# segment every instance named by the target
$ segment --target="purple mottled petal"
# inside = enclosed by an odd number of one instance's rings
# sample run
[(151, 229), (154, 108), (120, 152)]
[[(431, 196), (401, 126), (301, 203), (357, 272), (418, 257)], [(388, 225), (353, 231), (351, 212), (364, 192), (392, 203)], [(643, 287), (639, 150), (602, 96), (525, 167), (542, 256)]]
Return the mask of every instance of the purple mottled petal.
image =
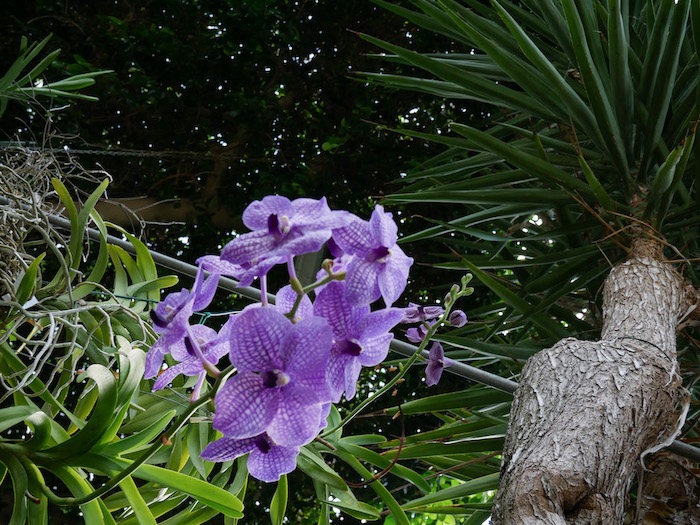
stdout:
[(229, 276), (238, 279), (246, 270), (241, 266), (222, 259), (218, 256), (212, 255), (208, 255), (199, 258), (196, 260), (196, 264), (202, 267), (206, 271), (217, 273), (221, 275)]
[(278, 409), (274, 417), (268, 426), (266, 431), (270, 438), (277, 444), (291, 446), (300, 446), (310, 442), (318, 433), (320, 424), (322, 403), (315, 402), (315, 392), (302, 388), (296, 388), (291, 383), (281, 388), (282, 392)]
[(281, 350), (282, 368), (295, 380), (300, 380), (305, 377), (315, 377), (317, 371), (325, 370), (333, 339), (331, 330), (326, 320), (320, 317), (311, 317), (302, 320), (293, 325), (282, 343)]
[(246, 207), (242, 215), (242, 219), (245, 226), (252, 230), (267, 230), (269, 215), (286, 216), (291, 217), (294, 213), (292, 203), (285, 197), (274, 195), (265, 197), (260, 201), (254, 201)]
[[(286, 285), (277, 292), (275, 299), (275, 307), (283, 314), (289, 313), (292, 309), (297, 299), (297, 293), (292, 289), (290, 285)], [(294, 317), (298, 320), (313, 316), (313, 305), (308, 295), (304, 295)]]
[(334, 403), (338, 403), (345, 389), (345, 369), (349, 362), (356, 357), (340, 353), (335, 347), (331, 352), (326, 372), (326, 379), (330, 394), (330, 400)]
[(297, 298), (297, 294), (291, 287), (291, 285), (286, 285), (279, 290), (275, 296), (275, 307), (282, 313), (288, 313), (292, 308)]
[(440, 342), (434, 341), (429, 351), (429, 357), (430, 361), (441, 361), (444, 357), (444, 350)]
[(322, 226), (326, 229), (327, 225), (319, 222), (323, 220), (324, 222), (332, 216), (332, 212), (328, 206), (325, 197), (319, 200), (304, 198), (295, 199), (291, 204), (293, 209), (292, 223), (294, 227), (311, 225), (317, 227)]
[(290, 321), (275, 309), (262, 307), (263, 308), (253, 308), (243, 312), (237, 316), (231, 329), (230, 354), (231, 363), (240, 371), (261, 371), (275, 369), (283, 369), (283, 361), (280, 355), (282, 342), (288, 332), (293, 326)]
[(214, 462), (222, 462), (235, 459), (257, 448), (255, 444), (257, 436), (244, 439), (235, 439), (225, 436), (208, 444), (206, 448), (202, 451), (201, 456), (203, 459)]
[(438, 362), (430, 361), (428, 363), (425, 370), (426, 380), (426, 386), (432, 386), (437, 384), (441, 378), (443, 367), (442, 363)]
[(251, 372), (241, 372), (228, 380), (216, 395), (215, 400), (216, 412), (213, 419), (213, 427), (230, 437), (239, 439), (255, 436), (265, 431), (277, 412), (280, 402), (280, 389), (264, 387), (260, 376)]
[(319, 426), (319, 431), (327, 427), (328, 423), (327, 419), (330, 413), (332, 404), (331, 402), (326, 402), (321, 405), (321, 416), (320, 414), (321, 420)]
[(240, 276), (238, 287), (244, 287), (248, 286), (257, 278), (266, 275), (269, 270), (276, 265), (285, 262), (285, 257), (272, 257), (270, 258), (266, 258), (261, 260), (249, 268), (244, 274)]
[(349, 304), (345, 296), (345, 286), (344, 282), (333, 281), (327, 285), (320, 291), (314, 304), (314, 314), (327, 320), (336, 338), (345, 338), (349, 336), (354, 336), (355, 320), (357, 314), (361, 316), (367, 315), (370, 309), (368, 305), (358, 308), (353, 309)]
[(163, 389), (175, 379), (178, 375), (183, 374), (189, 376), (194, 376), (198, 375), (204, 371), (202, 364), (197, 358), (190, 358), (189, 360), (170, 367), (163, 371), (158, 377), (153, 386), (153, 391)]
[(157, 342), (148, 352), (146, 356), (144, 377), (147, 379), (155, 377), (159, 372), (163, 364), (164, 354), (162, 347)]
[(269, 235), (266, 231), (255, 231), (238, 236), (227, 244), (221, 252), (221, 258), (233, 264), (242, 265), (250, 264), (257, 259), (264, 258), (276, 247), (277, 243), (274, 237)]
[(364, 367), (375, 366), (383, 361), (387, 356), (390, 343), (393, 338), (393, 334), (389, 333), (369, 338), (360, 339), (363, 349), (362, 353), (357, 358), (359, 363)]
[(361, 366), (357, 358), (355, 358), (348, 362), (345, 368), (345, 400), (351, 400), (355, 396), (357, 384), (361, 369)]
[(193, 297), (192, 311), (199, 311), (207, 307), (213, 298), (218, 286), (219, 277), (219, 273), (212, 273), (204, 280), (203, 268), (199, 266), (192, 293)]
[(413, 263), (413, 259), (405, 256), (399, 247), (395, 246), (392, 250), (391, 255), (381, 269), (379, 273), (378, 284), (383, 298), (387, 307), (391, 305), (399, 298), (406, 286), (410, 267)]
[(374, 337), (388, 332), (393, 329), (396, 325), (400, 323), (403, 316), (402, 310), (397, 308), (388, 308), (372, 312), (359, 320), (356, 327), (359, 336), (363, 338), (370, 337)]
[(331, 229), (318, 229), (311, 231), (293, 230), (277, 247), (270, 255), (280, 256), (299, 255), (319, 251), (331, 236)]
[[(216, 331), (204, 325), (197, 324), (195, 325), (191, 325), (189, 329), (193, 335), (197, 338), (201, 348), (205, 342), (213, 340), (217, 337)], [(191, 356), (190, 355), (186, 348), (184, 338), (182, 338), (170, 346), (170, 352), (174, 359), (178, 361), (182, 361)]]
[(370, 233), (369, 223), (355, 216), (353, 216), (346, 226), (333, 230), (333, 238), (336, 244), (346, 253), (363, 257), (367, 254), (372, 247), (372, 241)]
[(299, 448), (280, 445), (273, 445), (271, 449), (266, 453), (261, 452), (256, 446), (252, 451), (247, 462), (248, 471), (255, 478), (265, 482), (274, 482), (279, 480), (282, 474), (286, 474), (292, 472), (296, 467), (296, 459), (299, 452)]
[(398, 228), (392, 217), (391, 213), (384, 212), (384, 208), (380, 205), (376, 205), (375, 209), (372, 214), (369, 222), (370, 228), (370, 234), (372, 238), (373, 248), (381, 246), (390, 248), (396, 244), (398, 237)]
[(380, 297), (381, 293), (377, 281), (381, 268), (381, 264), (370, 263), (360, 258), (355, 258), (348, 265), (346, 281), (346, 299), (350, 305), (355, 306), (368, 305)]
[(337, 244), (333, 238), (330, 238), (327, 243), (327, 247), (330, 253), (333, 258), (341, 258), (344, 253), (342, 249)]

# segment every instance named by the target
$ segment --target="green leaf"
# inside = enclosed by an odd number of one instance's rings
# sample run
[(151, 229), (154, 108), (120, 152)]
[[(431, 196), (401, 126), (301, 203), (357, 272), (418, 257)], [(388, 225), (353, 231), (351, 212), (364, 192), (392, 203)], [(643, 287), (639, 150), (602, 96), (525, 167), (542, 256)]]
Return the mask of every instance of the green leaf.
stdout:
[[(375, 492), (388, 508), (393, 518), (398, 524), (405, 525), (411, 525), (406, 515), (401, 507), (393, 496), (379, 480), (375, 480), (369, 484)], [(336, 450), (332, 453), (338, 456), (366, 480), (372, 479), (372, 474), (352, 455), (340, 450)]]
[(77, 432), (68, 440), (55, 446), (37, 453), (37, 456), (41, 455), (42, 459), (57, 460), (62, 460), (82, 454), (100, 441), (105, 430), (110, 426), (116, 405), (117, 397), (117, 385), (114, 373), (102, 365), (92, 364), (87, 370), (83, 377), (84, 379), (91, 378), (95, 383), (99, 391), (98, 400), (90, 418), (83, 428)]
[(350, 454), (381, 469), (385, 469), (391, 466), (389, 474), (400, 477), (404, 479), (424, 493), (429, 493), (431, 488), (424, 478), (414, 471), (398, 463), (391, 465), (392, 462), (390, 458), (360, 446), (352, 444), (343, 439), (337, 445)]
[(158, 415), (157, 419), (152, 423), (140, 431), (132, 435), (122, 438), (115, 442), (114, 441), (95, 449), (96, 452), (100, 452), (108, 456), (115, 456), (126, 453), (139, 450), (160, 434), (177, 413), (174, 409)]
[(506, 303), (523, 315), (531, 314), (532, 321), (548, 336), (556, 339), (560, 339), (568, 336), (569, 334), (565, 328), (549, 317), (543, 312), (533, 312), (532, 306), (516, 294), (508, 289), (487, 273), (483, 271), (467, 259), (463, 259), (463, 263), (470, 269), (479, 280), (491, 289), (495, 293)]
[[(625, 179), (631, 182), (626, 153), (622, 150), (623, 142), (615, 114), (608, 98), (607, 90), (597, 66), (594, 62), (586, 37), (586, 32), (577, 8), (572, 0), (563, 0), (562, 4), (569, 27), (580, 73), (583, 80), (598, 130), (597, 134), (591, 137), (600, 137), (604, 140), (598, 145), (602, 147), (609, 153), (611, 160)], [(601, 68), (606, 64), (600, 64)]]
[(561, 186), (570, 191), (578, 191), (585, 196), (594, 196), (588, 185), (569, 174), (538, 157), (528, 154), (484, 132), (463, 124), (453, 123), (450, 128), (471, 140), (480, 147), (503, 158), (515, 166), (524, 170), (547, 183), (557, 186)]
[(497, 472), (483, 477), (474, 479), (449, 488), (439, 490), (436, 492), (411, 501), (403, 505), (403, 508), (408, 510), (415, 507), (443, 502), (463, 498), (475, 494), (496, 490), (498, 485), (499, 475)]
[(307, 447), (300, 448), (300, 453), (297, 459), (297, 466), (306, 474), (312, 478), (327, 485), (332, 488), (336, 488), (342, 490), (346, 490), (347, 486), (344, 480), (327, 465), (325, 461)]
[(670, 152), (670, 153), (658, 170), (656, 174), (649, 190), (646, 202), (646, 207), (643, 218), (649, 218), (656, 209), (658, 202), (666, 191), (670, 188), (675, 176), (676, 167), (680, 160), (685, 146), (681, 145)]
[[(133, 475), (142, 479), (163, 485), (188, 494), (202, 503), (211, 507), (231, 517), (243, 517), (243, 505), (240, 500), (230, 493), (205, 481), (170, 470), (146, 464), (141, 466)], [(129, 463), (123, 460), (122, 464), (125, 468)]]
[(395, 54), (413, 65), (426, 70), (449, 82), (453, 82), (469, 92), (471, 99), (483, 102), (493, 103), (517, 110), (523, 110), (532, 114), (544, 117), (552, 117), (551, 112), (544, 106), (535, 101), (529, 95), (509, 89), (501, 84), (482, 78), (453, 65), (404, 49), (381, 40), (361, 33), (360, 37)]
[(276, 489), (270, 505), (270, 517), (272, 525), (283, 525), (288, 499), (288, 489), (287, 478), (286, 474), (281, 476)]
[(128, 476), (119, 483), (119, 487), (125, 495), (138, 521), (139, 525), (156, 525), (156, 521), (149, 508), (138, 489), (131, 476)]
[(609, 211), (613, 211), (617, 209), (617, 207), (597, 178), (587, 163), (583, 155), (579, 155), (578, 159), (585, 176), (586, 180), (591, 188), (603, 210)]
[(186, 439), (189, 456), (192, 464), (203, 479), (207, 479), (208, 474), (206, 465), (200, 455), (203, 450), (209, 442), (209, 425), (205, 423), (197, 423), (189, 422)]
[[(512, 400), (512, 394), (488, 388), (470, 388), (461, 391), (435, 395), (409, 401), (401, 404), (401, 412), (405, 415), (457, 409), (462, 408), (473, 408), (490, 405), (502, 402), (508, 402)], [(386, 408), (387, 415), (393, 415), (398, 412), (398, 408)]]
[(627, 40), (629, 30), (628, 15), (628, 4), (619, 0), (608, 0), (608, 54), (610, 62), (610, 71), (615, 72), (611, 76), (612, 100), (620, 127), (624, 148), (630, 160), (633, 156), (633, 125), (635, 93), (629, 63), (629, 44)]
[(17, 288), (16, 294), (17, 302), (22, 305), (26, 304), (28, 300), (33, 296), (35, 287), (37, 275), (40, 265), (47, 252), (43, 252), (34, 259), (25, 272)]
[(18, 459), (11, 453), (0, 449), (0, 462), (5, 465), (10, 474), (12, 482), (13, 502), (12, 513), (8, 525), (25, 525), (27, 513), (27, 501), (26, 494), (28, 490), (29, 481), (26, 471)]
[[(691, 0), (680, 0), (677, 4), (671, 6), (669, 1), (661, 4), (661, 14), (655, 25), (651, 40), (656, 42), (660, 45), (649, 50), (646, 55), (656, 55), (655, 59), (650, 60), (646, 80), (650, 83), (640, 85), (650, 87), (646, 105), (648, 116), (644, 133), (644, 156), (642, 162), (642, 172), (646, 172), (653, 160), (665, 123), (673, 93), (674, 82), (685, 36)], [(657, 34), (658, 25), (663, 34)]]
[[(62, 465), (49, 464), (42, 466), (51, 472), (55, 475), (63, 482), (74, 497), (79, 498), (85, 497), (94, 492), (93, 488), (80, 474), (75, 468)], [(79, 506), (84, 518), (86, 524), (89, 523), (101, 524), (106, 522), (109, 518), (109, 512), (103, 513), (103, 505), (100, 505), (99, 500), (95, 499)]]

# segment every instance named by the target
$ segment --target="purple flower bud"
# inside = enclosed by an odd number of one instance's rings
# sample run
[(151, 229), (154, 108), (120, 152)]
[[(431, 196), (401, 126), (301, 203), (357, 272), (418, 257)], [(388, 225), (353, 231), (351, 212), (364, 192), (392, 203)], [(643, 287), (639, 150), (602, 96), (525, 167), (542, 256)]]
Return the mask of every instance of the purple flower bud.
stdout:
[(409, 328), (406, 333), (406, 336), (408, 340), (415, 343), (419, 343), (425, 339), (429, 328), (438, 321), (430, 321), (426, 323), (428, 326), (426, 327), (424, 323), (418, 326), (419, 327)]
[(429, 359), (425, 370), (426, 378), (426, 385), (431, 386), (436, 385), (439, 381), (441, 377), (443, 369), (447, 367), (452, 366), (453, 362), (451, 359), (444, 357), (444, 350), (442, 346), (439, 342), (434, 342), (429, 352)]
[(460, 310), (456, 310), (451, 312), (449, 316), (449, 323), (450, 325), (458, 328), (464, 326), (467, 322), (467, 318), (466, 313)]

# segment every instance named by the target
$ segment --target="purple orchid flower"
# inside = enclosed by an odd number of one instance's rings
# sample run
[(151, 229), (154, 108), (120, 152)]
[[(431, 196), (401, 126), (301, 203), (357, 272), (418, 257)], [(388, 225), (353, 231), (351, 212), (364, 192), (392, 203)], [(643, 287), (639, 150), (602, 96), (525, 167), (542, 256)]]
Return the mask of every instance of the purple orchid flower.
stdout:
[(225, 436), (209, 444), (201, 454), (202, 458), (209, 461), (220, 462), (234, 459), (250, 452), (247, 462), (248, 470), (253, 477), (266, 482), (274, 482), (279, 480), (282, 474), (292, 473), (296, 466), (296, 458), (299, 453), (299, 447), (278, 445), (273, 442), (267, 434), (263, 433), (257, 436), (241, 439), (235, 439)]
[(416, 323), (436, 318), (444, 314), (445, 310), (439, 306), (424, 306), (409, 302), (409, 307), (403, 308), (404, 316), (401, 322), (404, 323)]
[(410, 341), (416, 343), (422, 342), (425, 338), (430, 327), (432, 327), (438, 320), (434, 320), (432, 321), (428, 321), (419, 325), (420, 326), (409, 328), (406, 332), (406, 338)]
[(277, 444), (288, 446), (300, 446), (312, 440), (318, 432), (324, 404), (330, 399), (325, 377), (325, 372), (332, 341), (332, 332), (326, 321), (318, 317), (310, 317), (293, 324), (275, 308), (264, 307), (247, 310), (238, 315), (231, 326), (230, 339), (230, 360), (238, 370), (238, 374), (226, 382), (215, 397), (216, 411), (213, 421), (213, 427), (232, 439), (242, 439), (256, 436), (264, 432)]
[(349, 303), (355, 306), (369, 304), (380, 297), (384, 299), (386, 305), (391, 306), (398, 298), (406, 287), (409, 269), (413, 262), (396, 243), (398, 239), (398, 228), (392, 218), (392, 213), (386, 213), (381, 205), (377, 205), (368, 223), (352, 215), (352, 221), (348, 225), (333, 231), (333, 240), (345, 253), (357, 256), (347, 264), (346, 292)]
[(243, 222), (251, 231), (232, 240), (222, 250), (221, 259), (245, 267), (249, 265), (240, 279), (240, 286), (248, 286), (255, 277), (262, 277), (275, 265), (288, 260), (291, 256), (318, 251), (331, 236), (332, 229), (341, 227), (348, 223), (351, 216), (347, 211), (331, 211), (324, 198), (317, 200), (302, 198), (293, 201), (281, 196), (266, 196), (260, 201), (254, 201), (243, 211)]
[(227, 340), (219, 336), (216, 331), (199, 323), (190, 327), (189, 334), (176, 342), (170, 349), (171, 354), (179, 363), (164, 370), (158, 377), (153, 386), (153, 391), (164, 388), (175, 379), (178, 375), (183, 374), (189, 376), (199, 376), (202, 380), (206, 373), (204, 365), (198, 356), (191, 350), (192, 344), (189, 337), (193, 336), (197, 339), (194, 344), (198, 345), (204, 358), (214, 365), (218, 362), (220, 358), (229, 352), (229, 344)]
[(332, 328), (334, 340), (328, 363), (327, 375), (332, 402), (338, 402), (344, 391), (346, 399), (352, 399), (355, 395), (358, 378), (362, 366), (374, 366), (382, 362), (388, 353), (389, 345), (393, 335), (388, 331), (401, 321), (403, 314), (402, 309), (390, 308), (371, 312), (369, 305), (354, 307), (349, 304), (346, 296), (344, 283), (335, 281), (328, 284), (319, 294), (314, 304), (314, 313), (326, 319)]
[(452, 360), (444, 356), (444, 350), (442, 346), (439, 342), (434, 342), (429, 352), (429, 359), (425, 370), (426, 380), (426, 385), (431, 386), (436, 385), (439, 381), (441, 377), (443, 369), (447, 367), (452, 366), (453, 362)]
[(197, 272), (192, 290), (183, 289), (179, 292), (171, 293), (152, 310), (150, 314), (155, 332), (161, 334), (159, 338), (149, 351), (146, 358), (145, 378), (155, 377), (159, 372), (163, 362), (164, 355), (170, 352), (170, 347), (185, 337), (189, 323), (189, 319), (194, 311), (199, 311), (207, 307), (211, 301), (216, 291), (218, 284), (219, 276), (216, 272), (204, 279), (202, 265)]

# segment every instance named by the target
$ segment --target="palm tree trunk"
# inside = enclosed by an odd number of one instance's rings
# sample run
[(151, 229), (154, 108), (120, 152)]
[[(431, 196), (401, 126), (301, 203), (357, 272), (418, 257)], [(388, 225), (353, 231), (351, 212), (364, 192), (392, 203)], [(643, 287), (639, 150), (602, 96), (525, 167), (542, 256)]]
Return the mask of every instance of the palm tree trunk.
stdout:
[(674, 436), (679, 424), (679, 406), (683, 398), (676, 354), (675, 333), (680, 319), (688, 312), (693, 290), (663, 257), (661, 244), (640, 238), (634, 243), (630, 258), (613, 269), (604, 284), (602, 334), (598, 342), (568, 338), (533, 356), (525, 365), (512, 408), (504, 449), (500, 484), (494, 507), (493, 524), (621, 524), (626, 510), (627, 495), (642, 453)]

